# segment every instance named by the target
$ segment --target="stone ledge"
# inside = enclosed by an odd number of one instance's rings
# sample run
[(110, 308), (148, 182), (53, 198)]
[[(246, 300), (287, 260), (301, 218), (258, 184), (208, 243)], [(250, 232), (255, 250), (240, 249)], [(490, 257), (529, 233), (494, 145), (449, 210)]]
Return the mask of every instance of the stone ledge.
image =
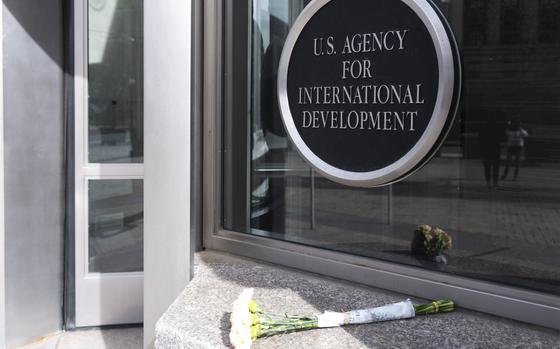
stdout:
[[(229, 348), (229, 314), (231, 305), (243, 288), (255, 287), (255, 298), (261, 306), (271, 312), (282, 312), (312, 314), (326, 310), (341, 311), (382, 305), (413, 297), (311, 274), (218, 252), (206, 251), (195, 255), (195, 277), (188, 286), (157, 323), (155, 347), (160, 349), (213, 348)], [(459, 309), (452, 313), (397, 321), (340, 328), (314, 330), (255, 340), (254, 348), (380, 348), (556, 348), (560, 349), (560, 336), (559, 332), (475, 312)]]

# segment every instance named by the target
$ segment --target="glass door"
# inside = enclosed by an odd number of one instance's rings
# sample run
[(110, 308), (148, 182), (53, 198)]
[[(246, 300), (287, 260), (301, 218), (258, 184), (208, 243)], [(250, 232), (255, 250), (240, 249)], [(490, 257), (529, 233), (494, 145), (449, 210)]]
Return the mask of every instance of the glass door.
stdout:
[(142, 0), (82, 0), (76, 2), (75, 9), (75, 89), (76, 93), (75, 132), (75, 206), (76, 256), (75, 261), (76, 293), (76, 326), (95, 326), (142, 322), (143, 272), (143, 59), (143, 47)]

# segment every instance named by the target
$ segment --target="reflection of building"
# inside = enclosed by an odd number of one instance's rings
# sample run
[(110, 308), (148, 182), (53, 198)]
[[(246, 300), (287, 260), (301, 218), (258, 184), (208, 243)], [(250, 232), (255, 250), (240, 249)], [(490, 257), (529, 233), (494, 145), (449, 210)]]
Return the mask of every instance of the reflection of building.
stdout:
[[(464, 125), (466, 156), (477, 156), (476, 141), (470, 138), (476, 131), (477, 126), (480, 122), (480, 112), (484, 110), (488, 114), (496, 114), (497, 121), (503, 124), (508, 120), (519, 119), (531, 133), (526, 155), (529, 160), (559, 160), (560, 155), (556, 149), (560, 144), (560, 133), (547, 127), (542, 127), (543, 124), (557, 124), (560, 117), (556, 102), (560, 85), (560, 24), (557, 19), (560, 14), (560, 2), (553, 0), (489, 0), (474, 0), (470, 1), (449, 1), (442, 9), (451, 16), (461, 17), (464, 26), (457, 31), (461, 33), (460, 41), (462, 49), (465, 74), (464, 101), (469, 105), (462, 112)], [(460, 134), (455, 133), (454, 137), (460, 138)]]
[(88, 38), (88, 73), (90, 77), (88, 84), (90, 141), (91, 149), (89, 154), (91, 162), (121, 162), (128, 157), (130, 162), (141, 162), (143, 140), (142, 81), (142, 51), (143, 45), (141, 17), (125, 21), (121, 19), (140, 12), (142, 7), (141, 2), (133, 1), (127, 4), (121, 1), (101, 1), (102, 6), (89, 5), (88, 20), (89, 25)]

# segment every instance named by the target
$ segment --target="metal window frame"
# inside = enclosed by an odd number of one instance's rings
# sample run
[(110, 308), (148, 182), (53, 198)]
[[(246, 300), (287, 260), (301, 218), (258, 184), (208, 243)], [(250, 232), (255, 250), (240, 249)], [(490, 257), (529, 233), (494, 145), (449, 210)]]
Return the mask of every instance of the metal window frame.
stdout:
[(534, 291), (407, 266), (288, 242), (224, 230), (221, 223), (222, 209), (222, 168), (221, 159), (223, 152), (221, 147), (224, 83), (223, 84), (224, 48), (223, 21), (225, 17), (223, 0), (204, 1), (203, 22), (203, 46), (202, 53), (204, 62), (202, 87), (203, 123), (203, 185), (202, 192), (203, 228), (203, 243), (205, 248), (222, 251), (363, 284), (403, 293), (423, 298), (453, 298), (458, 306), (555, 329), (560, 330), (560, 297)]

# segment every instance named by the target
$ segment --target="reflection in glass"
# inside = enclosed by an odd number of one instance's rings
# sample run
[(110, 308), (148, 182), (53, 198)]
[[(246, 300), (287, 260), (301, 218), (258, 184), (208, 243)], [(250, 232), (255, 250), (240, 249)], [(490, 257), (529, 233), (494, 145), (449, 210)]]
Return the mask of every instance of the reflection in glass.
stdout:
[(120, 180), (89, 180), (89, 236), (88, 240), (89, 252), (88, 258), (89, 264), (89, 272), (109, 273), (116, 272), (137, 272), (143, 270), (143, 183), (141, 179), (130, 179)]
[[(362, 190), (353, 190), (319, 178), (307, 163), (303, 161), (288, 139), (282, 123), (276, 96), (276, 75), (284, 42), (294, 21), (309, 1), (253, 1), (252, 31), (251, 86), (252, 100), (251, 137), (251, 204), (250, 221), (252, 232), (261, 235), (317, 245), (319, 235), (325, 238), (337, 236), (339, 229), (346, 230), (350, 227), (367, 227), (386, 224), (388, 219), (387, 188), (376, 189), (366, 192)], [(347, 242), (347, 236), (341, 234), (335, 241), (343, 243)], [(352, 218), (344, 217), (345, 213), (351, 214)], [(364, 234), (363, 238), (368, 239), (370, 234)]]
[[(425, 167), (405, 180), (389, 187), (368, 189), (345, 187), (320, 177), (302, 160), (286, 137), (276, 103), (276, 74), (281, 48), (291, 25), (307, 2), (298, 0), (260, 1), (254, 0), (251, 20), (251, 80), (247, 89), (251, 96), (251, 133), (247, 151), (251, 158), (250, 174), (251, 180), (250, 195), (226, 202), (224, 209), (250, 199), (249, 228), (243, 232), (364, 256), (560, 295), (560, 97), (560, 36), (557, 28), (560, 21), (560, 0), (482, 0), (437, 2), (454, 30), (461, 49), (464, 68), (463, 102), (453, 128), (439, 152)], [(412, 254), (411, 244), (415, 229), (420, 223), (440, 227), (452, 235), (453, 247), (447, 254), (447, 264)]]
[(89, 115), (88, 128), (89, 163), (141, 163), (143, 159), (143, 84), (142, 76), (143, 56), (142, 0), (88, 0), (88, 90), (89, 96), (88, 111)]

